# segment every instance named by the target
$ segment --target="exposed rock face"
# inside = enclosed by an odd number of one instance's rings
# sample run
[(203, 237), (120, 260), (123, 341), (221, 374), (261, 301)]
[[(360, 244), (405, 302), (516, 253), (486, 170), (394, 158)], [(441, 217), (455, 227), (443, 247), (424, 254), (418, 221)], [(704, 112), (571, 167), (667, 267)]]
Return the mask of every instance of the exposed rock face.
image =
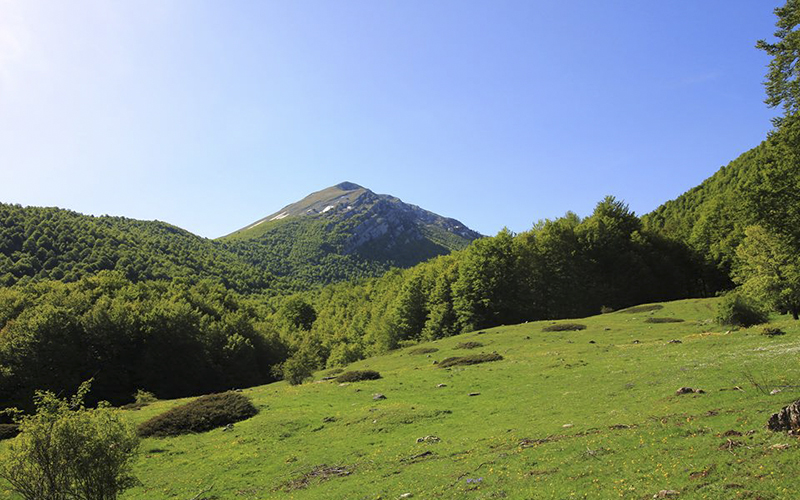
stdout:
[(777, 413), (773, 414), (770, 418), (767, 424), (768, 429), (776, 432), (789, 431), (800, 431), (800, 400), (799, 400), (783, 408)]

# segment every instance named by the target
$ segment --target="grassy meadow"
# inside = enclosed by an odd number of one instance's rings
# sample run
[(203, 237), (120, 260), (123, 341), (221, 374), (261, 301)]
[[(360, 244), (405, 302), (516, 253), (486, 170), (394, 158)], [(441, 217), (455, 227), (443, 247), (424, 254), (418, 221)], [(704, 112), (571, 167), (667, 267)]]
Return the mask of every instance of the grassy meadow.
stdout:
[[(769, 414), (800, 398), (800, 325), (786, 316), (774, 316), (772, 323), (787, 334), (765, 337), (760, 327), (730, 331), (713, 323), (716, 299), (686, 300), (570, 321), (587, 326), (584, 330), (543, 332), (543, 328), (559, 322), (547, 321), (500, 327), (408, 347), (346, 367), (380, 371), (382, 379), (342, 384), (325, 379), (331, 371), (318, 372), (315, 380), (296, 387), (283, 382), (244, 390), (261, 412), (226, 431), (218, 429), (202, 434), (143, 440), (136, 470), (142, 485), (125, 493), (122, 499), (399, 499), (494, 499), (651, 498), (662, 490), (676, 490), (682, 499), (794, 499), (800, 470), (800, 445), (796, 437), (765, 430)], [(503, 360), (441, 369), (437, 362), (449, 357), (497, 352)], [(184, 401), (161, 401), (125, 414), (137, 424)], [(702, 389), (704, 393), (675, 394), (680, 387)], [(671, 318), (685, 321), (657, 322), (647, 318)], [(439, 349), (434, 352), (413, 353), (420, 348)], [(372, 399), (379, 392), (387, 399)]]

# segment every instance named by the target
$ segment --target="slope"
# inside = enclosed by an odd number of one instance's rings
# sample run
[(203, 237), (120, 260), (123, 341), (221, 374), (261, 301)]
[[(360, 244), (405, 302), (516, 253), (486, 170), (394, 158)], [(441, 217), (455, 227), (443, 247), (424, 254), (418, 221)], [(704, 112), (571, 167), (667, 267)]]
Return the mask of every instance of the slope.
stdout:
[[(173, 438), (145, 440), (136, 468), (143, 485), (124, 495), (125, 499), (191, 498), (211, 487), (201, 498), (394, 499), (411, 492), (414, 498), (515, 498), (538, 499), (589, 498), (651, 498), (661, 490), (679, 490), (682, 498), (793, 498), (800, 467), (800, 447), (792, 437), (767, 431), (763, 426), (771, 413), (798, 398), (796, 353), (800, 348), (800, 327), (783, 316), (773, 322), (788, 334), (773, 338), (761, 335), (758, 328), (728, 332), (710, 323), (716, 299), (680, 301), (577, 320), (587, 328), (581, 331), (543, 332), (549, 321), (486, 330), (416, 346), (353, 364), (348, 369), (375, 369), (384, 376), (379, 380), (341, 385), (321, 378), (329, 372), (318, 373), (318, 382), (295, 386), (278, 383), (246, 390), (260, 409), (260, 414), (225, 431)], [(464, 367), (437, 368), (436, 361), (476, 352), (498, 352), (504, 360)], [(181, 401), (163, 401), (127, 415), (137, 423), (176, 405)], [(675, 390), (686, 385), (706, 392), (678, 396)], [(470, 351), (457, 347), (468, 340), (484, 345)], [(653, 317), (674, 319), (672, 323), (651, 323)], [(428, 354), (413, 354), (420, 347), (435, 349)], [(373, 400), (374, 393), (384, 393), (386, 400)]]
[(388, 195), (377, 194), (354, 183), (344, 182), (311, 194), (305, 198), (220, 239), (226, 248), (245, 258), (251, 264), (265, 268), (276, 274), (311, 284), (328, 283), (354, 278), (379, 275), (392, 267), (409, 267), (425, 260), (463, 248), (481, 236), (456, 220), (443, 217)]
[(56, 208), (25, 207), (0, 203), (0, 285), (8, 286), (20, 282), (54, 279), (69, 282), (107, 270), (121, 271), (131, 281), (183, 278), (192, 281), (212, 279), (240, 292), (254, 292), (278, 287), (278, 282), (268, 273), (247, 263), (241, 258), (227, 251), (219, 244), (166, 223), (107, 216), (96, 217)]

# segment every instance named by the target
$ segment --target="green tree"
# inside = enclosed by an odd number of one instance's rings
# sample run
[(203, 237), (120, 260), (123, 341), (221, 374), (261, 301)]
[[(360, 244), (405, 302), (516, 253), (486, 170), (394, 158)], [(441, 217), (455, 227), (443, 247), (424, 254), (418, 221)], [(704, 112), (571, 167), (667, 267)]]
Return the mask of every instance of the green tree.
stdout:
[[(761, 39), (757, 42), (756, 47), (766, 52), (771, 58), (765, 84), (767, 96), (766, 103), (771, 107), (782, 105), (786, 116), (794, 115), (800, 108), (800, 64), (798, 64), (800, 57), (800, 32), (796, 29), (800, 21), (800, 0), (787, 0), (785, 5), (774, 10), (777, 17), (776, 28), (774, 35), (777, 40), (773, 44)], [(779, 125), (783, 118), (777, 118), (775, 123)]]
[(83, 407), (83, 400), (89, 389), (89, 382), (85, 382), (70, 400), (60, 399), (50, 392), (38, 392), (35, 399), (37, 412), (19, 419), (21, 434), (12, 441), (0, 467), (0, 477), (10, 485), (10, 489), (26, 500), (113, 500), (123, 491), (138, 483), (130, 469), (139, 445), (139, 439), (133, 426), (121, 419), (117, 412), (106, 405), (100, 405), (96, 410)]
[(735, 271), (734, 280), (741, 285), (744, 293), (781, 312), (789, 312), (797, 320), (800, 316), (800, 258), (795, 250), (782, 237), (769, 232), (758, 225), (747, 228), (745, 240), (737, 250), (739, 265)]

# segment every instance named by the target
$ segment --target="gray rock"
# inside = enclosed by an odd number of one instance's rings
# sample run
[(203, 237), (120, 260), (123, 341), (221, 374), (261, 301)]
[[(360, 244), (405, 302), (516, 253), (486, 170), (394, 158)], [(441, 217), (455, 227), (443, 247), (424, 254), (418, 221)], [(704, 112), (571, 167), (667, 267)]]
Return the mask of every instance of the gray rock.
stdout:
[(373, 395), (373, 400), (383, 400), (387, 399), (386, 396), (380, 393), (378, 393)]
[(783, 408), (778, 412), (772, 415), (769, 419), (767, 425), (768, 429), (775, 432), (788, 431), (795, 431), (800, 430), (800, 400), (799, 400)]
[(655, 499), (672, 498), (680, 495), (680, 492), (675, 490), (661, 490), (652, 497)]

